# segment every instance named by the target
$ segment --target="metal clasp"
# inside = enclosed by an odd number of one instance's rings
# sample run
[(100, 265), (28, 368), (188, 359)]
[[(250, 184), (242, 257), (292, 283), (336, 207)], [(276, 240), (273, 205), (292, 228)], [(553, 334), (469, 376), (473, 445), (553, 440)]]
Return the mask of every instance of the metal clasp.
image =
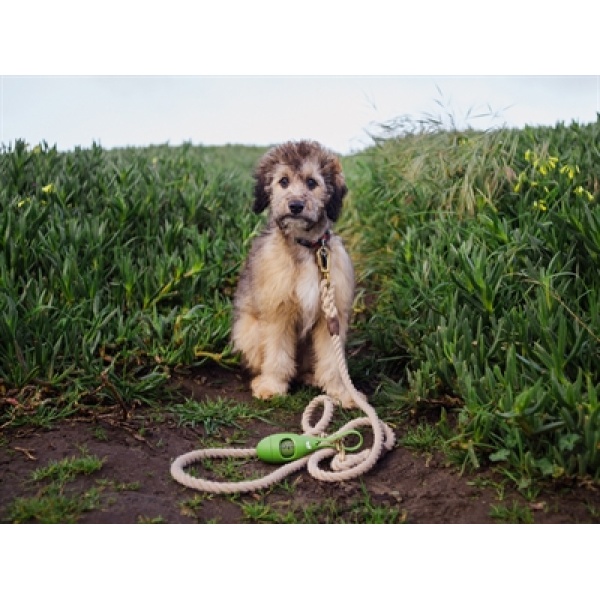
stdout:
[(320, 270), (325, 279), (329, 281), (330, 275), (329, 260), (330, 252), (324, 241), (321, 245), (317, 250), (316, 255), (317, 263)]

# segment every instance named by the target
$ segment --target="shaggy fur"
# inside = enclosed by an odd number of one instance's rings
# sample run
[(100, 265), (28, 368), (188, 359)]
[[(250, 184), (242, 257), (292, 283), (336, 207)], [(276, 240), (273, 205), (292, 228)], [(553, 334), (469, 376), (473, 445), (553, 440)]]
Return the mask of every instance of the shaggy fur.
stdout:
[[(241, 274), (234, 301), (234, 319), (232, 338), (235, 350), (241, 352), (245, 364), (253, 375), (251, 387), (254, 397), (266, 398), (287, 393), (290, 382), (294, 379), (319, 387), (346, 407), (355, 405), (341, 379), (331, 338), (321, 307), (319, 288), (321, 277), (315, 258), (316, 249), (308, 246), (318, 242), (338, 219), (347, 190), (339, 159), (315, 141), (287, 142), (271, 150), (260, 160), (255, 173), (254, 211), (258, 213), (268, 208), (268, 222), (262, 234), (256, 238)], [(339, 237), (332, 233), (329, 239), (331, 277), (339, 319), (341, 341), (345, 341), (354, 294), (354, 275), (351, 261)]]

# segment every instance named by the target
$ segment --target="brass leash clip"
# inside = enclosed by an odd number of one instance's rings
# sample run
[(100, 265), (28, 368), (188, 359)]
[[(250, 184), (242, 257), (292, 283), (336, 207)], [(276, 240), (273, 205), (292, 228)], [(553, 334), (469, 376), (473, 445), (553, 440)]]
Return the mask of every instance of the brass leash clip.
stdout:
[(316, 256), (318, 266), (324, 278), (329, 282), (330, 276), (329, 259), (330, 253), (328, 248), (324, 242), (322, 242), (321, 246), (317, 249)]

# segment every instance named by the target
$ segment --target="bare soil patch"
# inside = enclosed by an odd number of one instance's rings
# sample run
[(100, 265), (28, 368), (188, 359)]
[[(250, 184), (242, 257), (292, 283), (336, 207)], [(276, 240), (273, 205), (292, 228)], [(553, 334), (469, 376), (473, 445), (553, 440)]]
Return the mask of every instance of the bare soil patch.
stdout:
[[(251, 521), (243, 509), (245, 502), (261, 502), (277, 511), (296, 515), (296, 522), (301, 522), (307, 508), (336, 506), (338, 519), (361, 522), (351, 510), (358, 499), (367, 497), (370, 507), (395, 515), (393, 522), (422, 524), (502, 522), (497, 509), (507, 508), (513, 515), (521, 509), (535, 523), (600, 523), (600, 504), (596, 487), (574, 482), (571, 486), (547, 487), (531, 502), (490, 472), (460, 475), (456, 467), (449, 466), (444, 456), (417, 453), (398, 445), (381, 459), (374, 469), (359, 479), (341, 484), (321, 483), (302, 471), (291, 476), (286, 485), (278, 485), (259, 494), (246, 494), (235, 497), (203, 494), (182, 486), (170, 477), (170, 462), (178, 456), (201, 447), (205, 432), (203, 427), (180, 427), (165, 403), (162, 411), (139, 409), (125, 422), (115, 413), (96, 413), (56, 423), (51, 429), (24, 428), (3, 430), (0, 442), (0, 522), (7, 522), (9, 505), (17, 498), (35, 496), (39, 489), (30, 480), (32, 471), (49, 463), (86, 452), (104, 459), (103, 467), (94, 474), (79, 477), (65, 488), (71, 493), (83, 493), (88, 487), (101, 485), (98, 507), (81, 514), (78, 523), (243, 523)], [(197, 371), (177, 381), (181, 395), (201, 402), (218, 396), (253, 403), (246, 381), (240, 374), (213, 367)], [(263, 436), (285, 430), (299, 431), (300, 415), (284, 412), (278, 423), (251, 422), (246, 429), (244, 447), (253, 447)], [(312, 512), (325, 523), (331, 518), (331, 512), (317, 510)]]

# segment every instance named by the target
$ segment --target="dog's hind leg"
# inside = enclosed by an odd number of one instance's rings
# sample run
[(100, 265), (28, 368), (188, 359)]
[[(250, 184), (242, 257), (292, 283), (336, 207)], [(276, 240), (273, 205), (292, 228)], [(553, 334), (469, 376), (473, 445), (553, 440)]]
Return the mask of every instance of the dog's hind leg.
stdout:
[(232, 331), (232, 339), (235, 352), (241, 352), (245, 364), (250, 371), (255, 374), (260, 372), (264, 354), (259, 320), (249, 313), (241, 312), (235, 318)]

